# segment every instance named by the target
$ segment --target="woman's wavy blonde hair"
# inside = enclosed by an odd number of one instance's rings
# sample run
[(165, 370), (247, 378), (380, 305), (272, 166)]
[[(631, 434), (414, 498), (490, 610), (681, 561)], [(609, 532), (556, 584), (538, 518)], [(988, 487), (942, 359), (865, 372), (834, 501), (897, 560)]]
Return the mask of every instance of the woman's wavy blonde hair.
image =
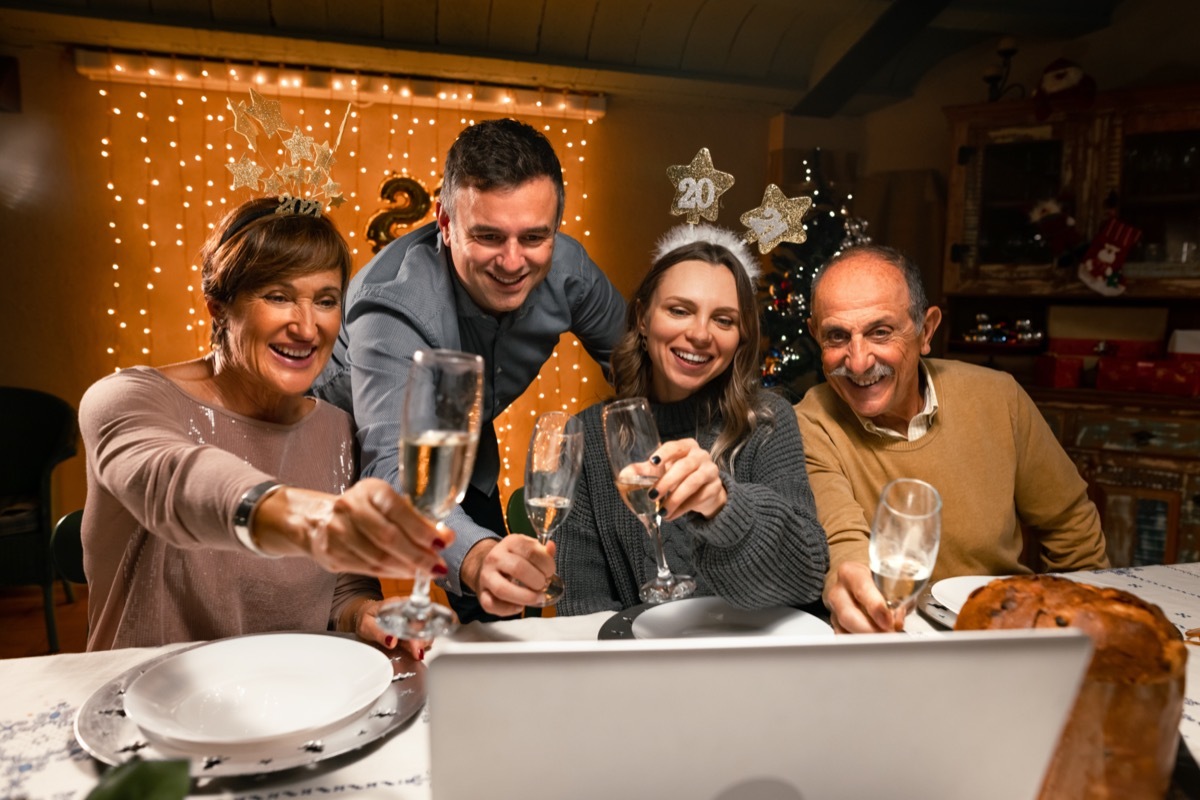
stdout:
[(650, 301), (667, 271), (680, 262), (695, 260), (728, 268), (735, 278), (739, 319), (739, 343), (729, 367), (700, 390), (705, 396), (709, 423), (719, 414), (723, 426), (709, 452), (714, 462), (726, 469), (730, 468), (741, 446), (758, 425), (768, 419), (769, 414), (760, 399), (760, 326), (754, 286), (743, 260), (749, 257), (749, 250), (739, 245), (737, 255), (728, 247), (704, 238), (699, 238), (659, 254), (627, 305), (626, 331), (613, 350), (611, 364), (615, 394), (618, 399), (641, 396), (651, 398), (653, 365), (647, 351), (642, 348), (643, 338), (639, 328), (650, 308)]

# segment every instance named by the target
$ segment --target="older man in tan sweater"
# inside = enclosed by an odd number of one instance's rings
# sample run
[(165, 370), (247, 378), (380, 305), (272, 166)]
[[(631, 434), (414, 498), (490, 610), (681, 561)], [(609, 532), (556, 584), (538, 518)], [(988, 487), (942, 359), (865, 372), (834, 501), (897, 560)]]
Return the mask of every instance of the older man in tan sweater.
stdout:
[(1086, 493), (1086, 485), (1035, 406), (1009, 374), (959, 362), (923, 358), (941, 318), (940, 309), (929, 306), (917, 267), (896, 251), (871, 245), (847, 249), (814, 278), (810, 331), (820, 346), (827, 382), (810, 390), (796, 408), (818, 515), (829, 539), (831, 562), (824, 595), (836, 629), (843, 632), (890, 631), (903, 623), (903, 610), (892, 613), (874, 583), (868, 564), (870, 521), (883, 486), (897, 477), (919, 478), (933, 485), (942, 495), (942, 543), (931, 581), (958, 575), (1029, 573), (1020, 560), (1023, 524), (1036, 536), (1042, 567), (1053, 572), (1108, 567), (1098, 512)]

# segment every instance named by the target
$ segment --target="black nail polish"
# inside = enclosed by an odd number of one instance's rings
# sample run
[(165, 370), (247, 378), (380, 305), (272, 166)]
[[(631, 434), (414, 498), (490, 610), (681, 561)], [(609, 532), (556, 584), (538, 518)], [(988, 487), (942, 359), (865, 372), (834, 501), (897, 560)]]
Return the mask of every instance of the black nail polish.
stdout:
[(648, 497), (653, 500), (658, 498), (659, 494), (658, 490), (654, 488), (651, 488), (648, 493)]
[(650, 461), (653, 465), (657, 465), (661, 464), (661, 457), (656, 454), (650, 457)]

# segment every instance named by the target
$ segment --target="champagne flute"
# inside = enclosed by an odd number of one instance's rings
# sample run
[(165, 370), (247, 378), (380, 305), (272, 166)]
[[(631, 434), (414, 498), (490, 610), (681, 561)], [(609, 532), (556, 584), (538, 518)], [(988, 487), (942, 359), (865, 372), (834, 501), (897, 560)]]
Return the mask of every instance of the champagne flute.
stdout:
[(873, 521), (869, 549), (869, 561), (875, 584), (883, 596), (889, 609), (895, 610), (906, 606), (922, 590), (929, 579), (936, 561), (940, 541), (942, 500), (937, 490), (927, 482), (902, 477), (892, 481), (883, 488)]
[[(583, 426), (576, 417), (561, 411), (543, 413), (536, 422), (530, 442), (525, 471), (524, 502), (527, 515), (540, 543), (545, 546), (570, 512), (577, 482), (581, 471), (583, 451)], [(530, 605), (544, 607), (555, 604), (562, 595), (565, 587), (561, 578), (555, 573), (542, 591), (542, 599)]]
[(648, 494), (662, 475), (662, 468), (649, 460), (660, 445), (659, 434), (647, 400), (643, 398), (631, 398), (607, 403), (602, 414), (607, 453), (618, 492), (627, 506), (644, 525), (655, 546), (657, 575), (641, 587), (639, 596), (643, 602), (655, 604), (690, 597), (697, 585), (691, 576), (673, 574), (666, 563), (660, 527), (660, 514), (657, 501)]
[[(435, 523), (444, 519), (465, 494), (473, 468), (480, 433), (483, 386), (483, 361), (480, 356), (449, 350), (430, 349), (415, 351), (404, 390), (399, 445), (399, 479), (401, 491), (407, 495), (419, 513)], [(457, 625), (453, 613), (447, 606), (432, 602), (429, 595), (430, 575), (423, 570), (416, 572), (412, 593), (405, 601), (386, 604), (378, 611), (377, 622), (384, 631), (399, 638), (425, 640), (452, 632)]]

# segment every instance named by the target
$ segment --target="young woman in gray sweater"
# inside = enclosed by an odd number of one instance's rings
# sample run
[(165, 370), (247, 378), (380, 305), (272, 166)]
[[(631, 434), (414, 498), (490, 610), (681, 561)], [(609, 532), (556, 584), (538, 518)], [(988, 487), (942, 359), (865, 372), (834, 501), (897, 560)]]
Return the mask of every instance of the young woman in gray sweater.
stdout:
[[(760, 332), (754, 286), (759, 263), (733, 232), (707, 225), (679, 225), (659, 241), (653, 264), (628, 305), (625, 335), (612, 354), (616, 398), (643, 396), (649, 398), (663, 444), (655, 454), (663, 463), (663, 475), (657, 483), (667, 561), (674, 572), (695, 575), (698, 595), (718, 595), (735, 606), (746, 608), (805, 604), (819, 600), (828, 563), (828, 550), (806, 475), (802, 443), (792, 407), (781, 397), (759, 388)], [(644, 528), (619, 499), (607, 458), (601, 420), (602, 403), (580, 413), (585, 431), (584, 466), (571, 512), (555, 538), (557, 567), (567, 587), (557, 612), (564, 615), (623, 609), (639, 603), (639, 587), (656, 573), (654, 550)]]

